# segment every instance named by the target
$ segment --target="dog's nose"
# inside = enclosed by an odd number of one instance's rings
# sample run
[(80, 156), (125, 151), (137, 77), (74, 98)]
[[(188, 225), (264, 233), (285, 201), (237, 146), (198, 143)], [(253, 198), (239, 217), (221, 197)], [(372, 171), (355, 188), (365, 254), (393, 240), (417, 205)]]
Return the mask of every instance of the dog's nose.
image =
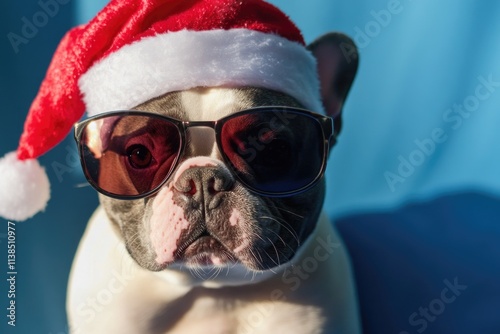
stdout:
[(208, 166), (198, 167), (199, 166), (186, 169), (174, 180), (174, 191), (179, 193), (198, 202), (204, 201), (207, 206), (211, 209), (217, 207), (220, 203), (220, 198), (219, 194), (228, 191), (232, 189), (234, 185), (234, 178), (226, 168), (222, 166)]

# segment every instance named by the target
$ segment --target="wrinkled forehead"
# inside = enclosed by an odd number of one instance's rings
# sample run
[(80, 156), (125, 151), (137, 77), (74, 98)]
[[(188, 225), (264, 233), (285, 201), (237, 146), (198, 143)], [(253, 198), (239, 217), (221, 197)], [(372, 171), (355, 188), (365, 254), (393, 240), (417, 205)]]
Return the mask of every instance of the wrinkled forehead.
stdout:
[(197, 88), (184, 91), (169, 93), (149, 101), (138, 106), (132, 109), (166, 115), (180, 120), (199, 121), (213, 121), (240, 111), (255, 107), (266, 106), (279, 106), (302, 107), (295, 99), (285, 94), (266, 89), (248, 87), (236, 89), (230, 88)]

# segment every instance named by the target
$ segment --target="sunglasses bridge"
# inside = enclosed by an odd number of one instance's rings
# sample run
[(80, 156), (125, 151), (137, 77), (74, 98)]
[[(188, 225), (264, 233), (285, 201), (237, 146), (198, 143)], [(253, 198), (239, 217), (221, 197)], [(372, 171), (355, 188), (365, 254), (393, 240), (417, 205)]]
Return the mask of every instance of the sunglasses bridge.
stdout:
[[(155, 193), (170, 176), (184, 156), (186, 146), (193, 137), (188, 140), (186, 136), (191, 135), (188, 130), (192, 128), (210, 128), (214, 131), (215, 143), (219, 152), (234, 174), (248, 189), (259, 194), (272, 197), (294, 195), (309, 189), (318, 181), (325, 169), (327, 159), (331, 149), (336, 143), (333, 118), (301, 109), (284, 107), (260, 107), (238, 112), (215, 121), (186, 121), (140, 111), (122, 111), (112, 112), (92, 117), (76, 124), (74, 133), (78, 146), (82, 163), (86, 177), (94, 188), (105, 195), (121, 199), (128, 199), (141, 198)], [(117, 190), (100, 182), (99, 172), (103, 167), (100, 160), (100, 156), (94, 156), (85, 150), (85, 141), (82, 141), (82, 137), (96, 138), (91, 128), (92, 123), (110, 117), (132, 117), (156, 119), (168, 123), (177, 128), (179, 132), (179, 150), (170, 170), (162, 182), (137, 191), (128, 191)], [(265, 179), (260, 181), (249, 175), (245, 175), (240, 168), (233, 164), (234, 160), (228, 156), (228, 148), (234, 156), (240, 153), (237, 148), (232, 148), (227, 146), (226, 136), (233, 137), (232, 132), (226, 133), (226, 125), (243, 116), (264, 115), (273, 115), (287, 126), (287, 120), (291, 120), (297, 130), (305, 124), (305, 119), (293, 119), (299, 115), (314, 120), (318, 126), (317, 131), (321, 132), (322, 144), (319, 136), (317, 144), (323, 147), (323, 157), (316, 163), (316, 172), (306, 176), (300, 175), (304, 180), (295, 181), (289, 177), (283, 176), (286, 172), (273, 171), (273, 176), (267, 176), (266, 170), (261, 171), (259, 177)], [(262, 118), (268, 121), (272, 129), (273, 117), (269, 118)], [(282, 166), (286, 171), (289, 166), (285, 162)], [(274, 176), (279, 179), (275, 183)], [(209, 145), (213, 149), (213, 142)], [(238, 125), (238, 120), (233, 125)], [(119, 179), (114, 182), (119, 184)], [(304, 159), (297, 157), (299, 161)]]

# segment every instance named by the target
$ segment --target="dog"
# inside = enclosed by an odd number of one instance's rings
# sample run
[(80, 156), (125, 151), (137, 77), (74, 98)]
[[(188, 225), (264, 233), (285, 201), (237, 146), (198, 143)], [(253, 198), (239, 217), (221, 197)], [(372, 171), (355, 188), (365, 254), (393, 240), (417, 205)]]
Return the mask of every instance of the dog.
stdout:
[[(188, 142), (168, 181), (155, 193), (145, 198), (124, 200), (100, 194), (100, 206), (90, 220), (75, 257), (69, 282), (67, 307), (71, 333), (268, 333), (275, 331), (290, 333), (338, 333), (355, 334), (361, 332), (354, 282), (347, 252), (337, 232), (322, 210), (325, 193), (325, 183), (323, 177), (306, 191), (290, 196), (264, 196), (251, 191), (234, 173), (232, 168), (219, 152), (215, 130), (198, 125), (187, 130)], [(200, 87), (168, 93), (136, 106), (134, 110), (184, 121), (211, 122), (245, 110), (268, 106), (304, 108), (297, 100), (283, 93), (256, 87)], [(356, 74), (357, 58), (353, 64), (343, 53), (346, 44), (351, 52), (356, 48), (351, 40), (342, 34), (335, 33), (320, 38), (309, 47), (318, 60), (324, 106), (328, 113), (336, 118), (336, 132), (340, 131), (340, 111)], [(102, 140), (96, 151), (109, 150), (97, 173), (100, 179), (113, 183), (113, 176), (124, 180), (125, 170), (106, 168), (117, 164), (120, 141), (128, 140), (125, 134), (144, 128), (145, 124), (132, 123), (119, 119), (110, 119), (115, 131), (110, 137)], [(279, 130), (258, 134), (252, 145), (240, 145), (238, 149), (250, 157), (258, 150), (265, 149), (269, 136), (282, 136), (289, 141), (296, 140), (296, 145), (308, 142), (308, 136), (315, 136), (316, 129), (298, 129), (302, 134), (300, 140), (287, 135), (289, 129), (277, 124)], [(132, 191), (142, 181), (129, 178), (124, 182), (100, 185), (115, 192)], [(161, 142), (149, 128), (139, 134), (146, 141)], [(99, 157), (99, 153), (91, 152), (93, 157)], [(326, 67), (333, 69), (329, 75)]]

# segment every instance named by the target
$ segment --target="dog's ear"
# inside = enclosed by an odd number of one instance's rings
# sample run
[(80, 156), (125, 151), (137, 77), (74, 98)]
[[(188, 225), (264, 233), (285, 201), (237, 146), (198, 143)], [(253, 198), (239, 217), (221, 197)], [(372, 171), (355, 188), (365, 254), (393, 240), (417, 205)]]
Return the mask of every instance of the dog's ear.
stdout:
[(357, 71), (359, 60), (358, 50), (351, 38), (341, 33), (336, 32), (332, 32), (321, 36), (312, 42), (307, 48), (312, 52), (316, 59), (321, 88), (321, 94), (323, 105), (327, 114), (335, 118), (335, 130), (337, 134), (340, 132), (342, 121), (341, 116), (342, 108), (355, 77)]

